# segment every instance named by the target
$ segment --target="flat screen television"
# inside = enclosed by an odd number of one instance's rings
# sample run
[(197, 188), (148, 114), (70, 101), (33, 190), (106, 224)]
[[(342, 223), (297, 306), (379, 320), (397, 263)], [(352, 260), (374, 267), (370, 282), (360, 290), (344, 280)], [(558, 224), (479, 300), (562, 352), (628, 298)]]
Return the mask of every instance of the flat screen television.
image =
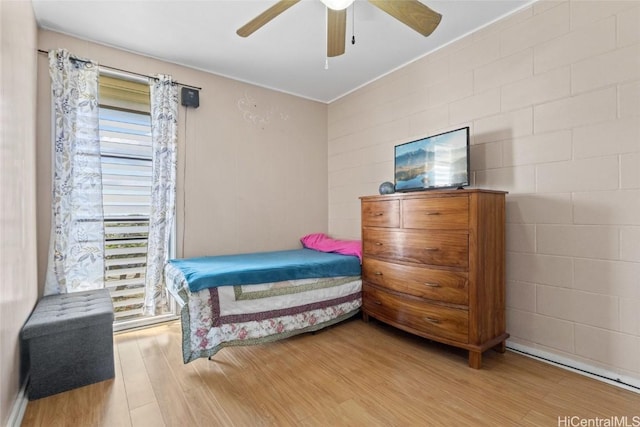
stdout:
[(469, 161), (469, 126), (420, 139), (395, 146), (395, 191), (404, 192), (444, 188), (461, 188), (469, 185), (470, 166)]

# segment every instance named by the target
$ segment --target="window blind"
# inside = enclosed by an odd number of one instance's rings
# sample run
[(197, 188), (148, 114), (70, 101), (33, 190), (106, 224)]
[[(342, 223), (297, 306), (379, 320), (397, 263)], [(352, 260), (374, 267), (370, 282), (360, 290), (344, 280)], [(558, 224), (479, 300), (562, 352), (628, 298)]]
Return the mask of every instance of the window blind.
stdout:
[(103, 202), (105, 225), (105, 285), (110, 290), (114, 306), (116, 321), (130, 320), (141, 316), (144, 299), (144, 289), (151, 194), (152, 166), (151, 123), (149, 114), (122, 109), (122, 102), (115, 107), (107, 106), (105, 100), (100, 101), (99, 121), (103, 185)]

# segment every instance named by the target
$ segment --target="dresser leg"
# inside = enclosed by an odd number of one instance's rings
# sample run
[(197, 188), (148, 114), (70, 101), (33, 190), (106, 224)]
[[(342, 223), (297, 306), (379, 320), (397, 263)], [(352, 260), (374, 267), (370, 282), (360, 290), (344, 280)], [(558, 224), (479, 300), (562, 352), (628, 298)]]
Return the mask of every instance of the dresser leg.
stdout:
[(497, 345), (493, 347), (494, 350), (500, 353), (505, 353), (506, 349), (506, 341), (503, 341)]
[(362, 320), (366, 323), (370, 322), (369, 321), (369, 315), (367, 313), (363, 312), (362, 313)]
[(476, 369), (480, 369), (482, 364), (482, 352), (478, 351), (469, 351), (469, 366), (472, 368)]

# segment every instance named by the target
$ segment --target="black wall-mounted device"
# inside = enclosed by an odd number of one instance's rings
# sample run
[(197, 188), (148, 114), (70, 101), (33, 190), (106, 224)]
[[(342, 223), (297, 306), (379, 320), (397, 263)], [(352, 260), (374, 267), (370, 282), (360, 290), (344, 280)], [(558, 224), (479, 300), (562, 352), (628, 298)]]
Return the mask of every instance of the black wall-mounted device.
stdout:
[(197, 89), (186, 87), (182, 87), (181, 92), (181, 105), (188, 107), (199, 108), (199, 92)]

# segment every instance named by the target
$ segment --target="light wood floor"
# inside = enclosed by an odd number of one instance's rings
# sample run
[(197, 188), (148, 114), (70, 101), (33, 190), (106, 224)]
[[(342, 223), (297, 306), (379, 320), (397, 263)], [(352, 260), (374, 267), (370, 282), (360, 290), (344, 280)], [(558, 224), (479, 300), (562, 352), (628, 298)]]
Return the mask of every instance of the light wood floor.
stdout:
[(559, 426), (558, 417), (589, 419), (627, 416), (630, 424), (640, 413), (640, 395), (507, 351), (504, 355), (491, 351), (485, 353), (483, 370), (468, 369), (465, 352), (415, 337), (374, 321), (366, 324), (358, 318), (319, 332), (261, 346), (225, 348), (215, 356), (215, 362), (203, 359), (184, 365), (181, 358), (181, 335), (179, 322), (114, 336), (117, 378), (28, 403), (22, 426), (388, 426)]

